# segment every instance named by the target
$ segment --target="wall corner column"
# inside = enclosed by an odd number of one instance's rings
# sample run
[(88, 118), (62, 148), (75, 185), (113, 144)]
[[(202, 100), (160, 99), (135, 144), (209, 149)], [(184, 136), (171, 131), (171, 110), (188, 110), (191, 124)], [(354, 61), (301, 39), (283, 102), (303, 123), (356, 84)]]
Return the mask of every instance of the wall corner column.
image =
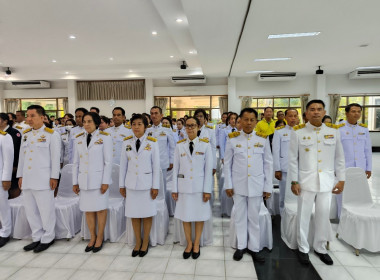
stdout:
[(149, 113), (151, 108), (154, 106), (154, 94), (153, 83), (153, 79), (145, 79), (146, 96), (145, 99), (145, 112)]
[(68, 111), (70, 111), (66, 113), (70, 113), (74, 115), (75, 111), (75, 110), (77, 107), (77, 82), (74, 80), (68, 80), (67, 82), (68, 100)]
[(236, 77), (229, 77), (228, 80), (228, 111), (236, 112), (239, 113), (241, 109), (241, 103), (239, 97), (237, 96), (236, 83)]

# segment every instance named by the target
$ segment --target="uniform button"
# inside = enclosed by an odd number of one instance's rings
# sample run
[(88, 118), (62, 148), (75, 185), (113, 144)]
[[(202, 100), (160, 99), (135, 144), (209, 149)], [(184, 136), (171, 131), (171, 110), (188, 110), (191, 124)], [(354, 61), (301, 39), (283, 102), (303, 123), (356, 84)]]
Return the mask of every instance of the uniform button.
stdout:
[(321, 152), (321, 150), (318, 150), (318, 152)]
[(30, 150), (30, 152), (33, 152), (33, 150)]
[(136, 172), (136, 175), (138, 175), (138, 172)]
[(193, 171), (193, 169), (190, 169), (190, 171)]
[(320, 143), (320, 140), (316, 141), (319, 143)]
[(31, 144), (34, 144), (34, 141), (32, 141)]
[(250, 140), (250, 138), (247, 139)]
[(192, 163), (191, 159), (190, 162), (191, 163)]
[(247, 148), (250, 149), (250, 147)]
[(85, 154), (88, 155), (88, 153)]
[(115, 149), (112, 150), (115, 151)]
[(248, 158), (251, 158), (250, 154), (249, 156), (248, 154)]
[(85, 162), (85, 164), (88, 164), (88, 162)]
[(356, 135), (353, 135), (353, 137), (356, 137)]
[(248, 165), (248, 167), (251, 167), (251, 165)]
[(356, 142), (354, 142), (354, 145), (356, 145)]
[(357, 158), (354, 159), (357, 160)]
[(319, 164), (322, 160), (318, 160)]
[(319, 170), (319, 172), (322, 172), (322, 170)]
[(31, 169), (31, 166), (29, 166), (28, 169)]
[(33, 158), (29, 158), (30, 162), (32, 159)]
[(192, 179), (192, 177), (189, 178)]
[(137, 157), (134, 158), (139, 159)]
[(248, 174), (248, 177), (250, 177), (250, 174)]
[(138, 167), (138, 165), (135, 166)]

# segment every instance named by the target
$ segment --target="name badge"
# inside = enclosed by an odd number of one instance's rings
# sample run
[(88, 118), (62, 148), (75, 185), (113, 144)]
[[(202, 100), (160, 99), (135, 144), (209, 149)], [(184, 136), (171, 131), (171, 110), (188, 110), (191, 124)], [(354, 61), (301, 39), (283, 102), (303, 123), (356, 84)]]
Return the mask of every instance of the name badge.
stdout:
[(177, 178), (184, 178), (184, 175), (183, 174), (179, 174), (178, 173)]
[(194, 154), (199, 155), (204, 155), (204, 152), (197, 152)]
[(287, 132), (286, 134), (283, 134), (283, 136), (288, 136)]
[(158, 135), (161, 136), (166, 136), (166, 133), (164, 132), (162, 132)]
[(97, 140), (94, 144), (99, 145), (103, 144), (103, 140), (101, 139)]
[(46, 142), (46, 139), (40, 139), (42, 138), (36, 140), (39, 142)]
[(361, 133), (363, 132), (359, 133), (357, 134), (359, 135), (365, 135), (365, 133)]
[(324, 138), (327, 139), (334, 139), (334, 135), (324, 135)]
[(78, 144), (82, 144), (82, 140), (81, 142), (78, 142)]
[(126, 147), (126, 151), (131, 151), (132, 149), (131, 145), (127, 145)]
[(186, 153), (183, 153), (179, 156), (183, 157), (186, 156)]
[(241, 148), (241, 145), (240, 144), (236, 144), (237, 149), (238, 148)]
[(149, 144), (148, 143), (144, 149), (145, 150), (146, 150), (150, 151), (151, 149), (151, 145)]
[(260, 148), (265, 147), (259, 142), (255, 144), (254, 145), (255, 148)]

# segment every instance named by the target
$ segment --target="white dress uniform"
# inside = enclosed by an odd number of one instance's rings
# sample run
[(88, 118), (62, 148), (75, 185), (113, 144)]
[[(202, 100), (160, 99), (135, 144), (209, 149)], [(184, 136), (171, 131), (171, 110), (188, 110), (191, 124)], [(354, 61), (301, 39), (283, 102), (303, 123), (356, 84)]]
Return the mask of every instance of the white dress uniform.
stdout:
[[(366, 171), (372, 171), (372, 146), (368, 128), (366, 124), (357, 124), (353, 125), (347, 122), (348, 121), (344, 121), (338, 125), (344, 152), (345, 158), (345, 168), (354, 167), (359, 167)], [(338, 217), (340, 217), (342, 205), (342, 194), (336, 195), (338, 212)]]
[(60, 167), (60, 160), (61, 142), (60, 135), (52, 129), (48, 128), (43, 125), (39, 130), (29, 129), (23, 132), (23, 139), (21, 144), (17, 176), (18, 178), (22, 178), (22, 188), (24, 196), (24, 205), (27, 218), (32, 231), (32, 236), (33, 242), (50, 243), (55, 237), (55, 226), (56, 220), (55, 211), (54, 192), (50, 187), (50, 179), (59, 179)]
[(335, 175), (338, 181), (345, 181), (345, 165), (344, 154), (339, 132), (336, 125), (330, 124), (323, 124), (318, 128), (309, 123), (295, 126), (291, 134), (291, 143), (289, 153), (289, 164), (288, 175), (291, 181), (299, 182), (301, 192), (298, 198), (297, 223), (297, 241), (299, 249), (302, 253), (309, 253), (308, 234), (310, 220), (314, 203), (315, 201), (315, 232), (313, 246), (314, 250), (322, 254), (326, 253), (325, 245), (331, 234), (331, 227), (329, 218), (332, 190), (334, 186)]
[(82, 133), (76, 136), (76, 140), (74, 150), (73, 170), (72, 174), (73, 178), (73, 185), (79, 185), (80, 191), (80, 210), (84, 212), (91, 212), (100, 211), (108, 208), (109, 188), (103, 195), (100, 190), (102, 184), (106, 184), (110, 185), (112, 182), (112, 140), (109, 134), (103, 131), (95, 130), (92, 134), (91, 140), (87, 148), (87, 138), (88, 133)]
[(3, 190), (2, 181), (11, 181), (12, 177), (13, 164), (14, 154), (14, 147), (12, 137), (4, 131), (0, 131), (0, 174), (1, 178), (0, 187), (0, 220), (2, 228), (0, 230), (0, 237), (8, 238), (11, 235), (12, 227), (11, 211), (8, 200), (8, 191)]
[(284, 208), (285, 192), (287, 179), (288, 165), (288, 159), (290, 139), (291, 131), (294, 129), (288, 125), (276, 128), (273, 138), (272, 144), (273, 160), (273, 167), (274, 171), (282, 171), (282, 178), (279, 182), (280, 195), (279, 204), (280, 210), (280, 214), (282, 214)]
[(71, 164), (73, 163), (74, 151), (74, 146), (75, 140), (77, 135), (83, 132), (85, 132), (85, 130), (84, 128), (79, 126), (75, 126), (70, 130), (69, 147), (68, 151), (69, 157), (69, 163)]
[(61, 162), (63, 165), (61, 166), (64, 166), (69, 163), (69, 145), (70, 135), (69, 131), (64, 130), (66, 131), (64, 133), (60, 133), (62, 142), (61, 143)]
[(140, 146), (138, 152), (136, 148), (136, 142), (138, 139), (135, 135), (124, 138), (120, 161), (120, 167), (119, 184), (120, 188), (126, 188), (126, 200), (125, 215), (130, 218), (145, 218), (155, 216), (157, 213), (156, 201), (151, 198), (151, 189), (160, 189), (160, 155), (159, 146), (155, 138), (145, 135), (139, 139), (140, 141)]
[[(175, 133), (177, 134), (177, 137), (178, 141), (174, 143), (176, 143), (186, 138), (187, 138), (187, 134), (184, 126), (181, 130), (179, 130), (177, 129)], [(181, 132), (184, 135), (182, 136), (181, 137)]]
[(234, 128), (229, 125), (219, 131), (219, 137), (220, 155), (220, 159), (224, 159), (225, 149), (228, 136), (229, 133), (233, 132), (238, 131), (236, 127), (234, 127)]
[(197, 136), (193, 141), (193, 154), (190, 153), (189, 145), (191, 141), (188, 139), (181, 140), (177, 145), (175, 151), (173, 173), (173, 192), (178, 194), (178, 198), (176, 205), (175, 213), (174, 217), (185, 222), (202, 221), (206, 221), (210, 219), (211, 215), (211, 207), (209, 201), (203, 203), (203, 193), (212, 193), (212, 165), (213, 163), (212, 150), (208, 140), (200, 139)]
[(21, 133), (25, 130), (30, 128), (31, 127), (27, 124), (26, 123), (25, 121), (21, 122), (15, 122), (13, 126), (13, 128), (17, 129)]
[(207, 139), (211, 145), (212, 152), (213, 158), (213, 169), (216, 169), (216, 140), (215, 131), (213, 127), (214, 126), (204, 125), (200, 128), (200, 133), (199, 138), (202, 139)]
[(259, 252), (260, 242), (259, 211), (263, 200), (263, 192), (271, 193), (273, 188), (272, 177), (273, 179), (273, 163), (269, 140), (266, 136), (253, 131), (250, 135), (243, 132), (231, 132), (227, 141), (224, 162), (225, 184), (225, 189), (234, 189), (235, 218), (235, 224), (237, 236), (237, 248), (241, 250), (246, 249), (248, 244), (248, 249), (254, 252)]
[(120, 160), (121, 150), (124, 138), (132, 135), (133, 133), (130, 126), (127, 126), (121, 125), (117, 127), (115, 126), (107, 128), (105, 131), (111, 135), (111, 137), (113, 144), (113, 153), (112, 155), (113, 159), (113, 163), (118, 164), (120, 164)]

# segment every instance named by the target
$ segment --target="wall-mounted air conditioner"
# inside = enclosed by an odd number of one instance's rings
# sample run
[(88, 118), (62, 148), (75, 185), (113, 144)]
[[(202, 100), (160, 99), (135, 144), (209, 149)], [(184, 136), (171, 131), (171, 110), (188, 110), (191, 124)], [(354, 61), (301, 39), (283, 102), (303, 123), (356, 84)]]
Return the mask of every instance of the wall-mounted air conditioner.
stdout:
[(376, 78), (380, 78), (380, 69), (369, 69), (367, 70), (356, 70), (352, 72), (349, 73), (349, 79), (361, 79)]
[(206, 83), (206, 77), (204, 76), (178, 76), (176, 77), (172, 77), (171, 79), (172, 83), (179, 84), (202, 84)]
[(22, 89), (35, 89), (50, 88), (50, 82), (44, 81), (14, 81), (13, 83), (12, 81), (12, 86)]
[(273, 72), (269, 73), (263, 73), (258, 75), (258, 81), (266, 81), (264, 82), (271, 81), (290, 81), (295, 79), (296, 77), (296, 73), (294, 72)]

